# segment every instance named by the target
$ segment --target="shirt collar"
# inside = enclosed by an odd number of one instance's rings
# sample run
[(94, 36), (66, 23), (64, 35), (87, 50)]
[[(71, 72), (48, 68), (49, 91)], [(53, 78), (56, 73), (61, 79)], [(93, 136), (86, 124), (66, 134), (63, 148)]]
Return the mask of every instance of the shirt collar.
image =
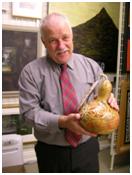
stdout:
[[(51, 65), (53, 69), (54, 72), (56, 69), (60, 69), (60, 65), (56, 63), (50, 58), (49, 57), (48, 55), (47, 58), (48, 61)], [(74, 58), (73, 57), (73, 53), (70, 58), (67, 63), (67, 64), (70, 69), (74, 69), (74, 65), (73, 62)]]
[(71, 55), (70, 59), (69, 59), (67, 64), (69, 68), (74, 69), (74, 63), (73, 65), (74, 58), (73, 60), (73, 55)]

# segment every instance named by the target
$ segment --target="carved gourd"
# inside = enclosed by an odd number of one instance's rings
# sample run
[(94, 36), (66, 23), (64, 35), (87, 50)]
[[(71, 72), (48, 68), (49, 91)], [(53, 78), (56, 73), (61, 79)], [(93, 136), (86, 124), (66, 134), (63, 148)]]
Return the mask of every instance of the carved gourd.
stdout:
[(110, 81), (108, 80), (107, 76), (103, 74), (103, 78), (104, 77), (98, 89), (98, 97), (92, 101), (88, 103), (85, 103), (80, 109), (80, 114), (81, 116), (80, 123), (87, 131), (98, 134), (108, 134), (117, 129), (119, 122), (119, 116), (118, 111), (113, 108), (108, 104), (108, 100), (110, 96), (112, 89), (112, 85)]

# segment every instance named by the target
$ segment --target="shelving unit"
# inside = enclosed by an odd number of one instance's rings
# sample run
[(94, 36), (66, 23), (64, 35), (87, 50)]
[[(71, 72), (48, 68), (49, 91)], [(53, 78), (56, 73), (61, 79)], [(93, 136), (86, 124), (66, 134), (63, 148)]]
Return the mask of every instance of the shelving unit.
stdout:
[[(128, 60), (125, 59), (131, 59), (127, 57), (127, 54), (130, 56), (130, 54), (131, 53), (126, 53), (126, 51), (130, 52), (131, 51), (127, 50), (126, 40), (127, 39), (128, 39), (130, 29), (128, 25), (128, 23), (129, 17), (128, 19), (129, 8), (130, 4), (128, 3), (121, 2), (120, 5), (120, 13), (119, 28), (118, 47), (117, 71), (116, 78), (115, 96), (118, 100), (118, 103), (120, 107), (120, 123), (119, 127), (117, 131), (112, 133), (110, 149), (111, 161), (110, 170), (113, 170), (114, 166), (114, 164), (115, 156), (120, 154), (123, 152), (128, 152), (130, 149), (130, 145), (129, 144), (125, 144), (123, 138), (124, 140), (125, 134), (125, 118), (127, 117), (126, 114), (127, 111), (123, 111), (121, 109), (126, 110), (126, 107), (125, 106), (127, 102), (127, 97), (123, 99), (124, 103), (124, 104), (122, 107), (121, 100), (122, 99), (121, 95), (123, 95), (121, 91), (122, 91), (121, 84), (122, 80), (124, 80), (124, 78), (127, 82), (127, 85), (125, 85), (125, 89), (123, 93), (125, 93), (127, 89), (130, 85), (129, 84), (130, 77), (129, 70), (126, 68), (130, 67), (127, 65)], [(123, 151), (119, 150), (120, 148), (118, 147), (122, 147)], [(120, 140), (122, 140), (122, 144), (120, 144)], [(122, 115), (122, 111), (124, 114), (124, 116)], [(126, 38), (126, 32), (127, 34), (127, 38)], [(123, 67), (125, 64), (125, 68)], [(130, 114), (128, 114), (129, 116), (130, 118)], [(127, 107), (130, 108), (130, 106)], [(121, 131), (123, 130), (124, 132)], [(128, 105), (130, 105), (129, 103)], [(129, 132), (128, 134), (130, 134)], [(130, 61), (129, 62), (130, 64)]]

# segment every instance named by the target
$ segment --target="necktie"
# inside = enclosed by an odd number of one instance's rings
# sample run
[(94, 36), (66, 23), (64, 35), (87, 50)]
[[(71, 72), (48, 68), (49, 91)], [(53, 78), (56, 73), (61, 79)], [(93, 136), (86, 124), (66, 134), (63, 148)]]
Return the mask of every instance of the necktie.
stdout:
[[(61, 65), (61, 70), (60, 79), (62, 94), (63, 106), (64, 114), (67, 115), (71, 113), (75, 113), (77, 112), (77, 108), (78, 104), (76, 95), (73, 85), (71, 84), (69, 76), (67, 70), (67, 65), (65, 64), (63, 65)], [(72, 131), (67, 129), (65, 132), (65, 138), (69, 144), (73, 146), (74, 147), (75, 147), (78, 145), (80, 138), (81, 140), (81, 135), (78, 135), (73, 132)]]

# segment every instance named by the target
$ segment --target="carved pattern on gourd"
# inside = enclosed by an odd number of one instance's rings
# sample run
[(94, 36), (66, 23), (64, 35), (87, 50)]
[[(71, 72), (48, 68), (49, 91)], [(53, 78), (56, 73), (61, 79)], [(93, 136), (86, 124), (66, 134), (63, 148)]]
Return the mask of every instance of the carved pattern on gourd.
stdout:
[(85, 103), (81, 108), (80, 110), (81, 118), (80, 122), (81, 124), (87, 131), (99, 134), (107, 134), (111, 132), (117, 128), (119, 123), (119, 116), (118, 112), (109, 105), (107, 101), (110, 95), (112, 88), (112, 86), (109, 80), (107, 78), (105, 75), (105, 80), (104, 79), (100, 85), (98, 92), (98, 97), (94, 100), (89, 103)]

